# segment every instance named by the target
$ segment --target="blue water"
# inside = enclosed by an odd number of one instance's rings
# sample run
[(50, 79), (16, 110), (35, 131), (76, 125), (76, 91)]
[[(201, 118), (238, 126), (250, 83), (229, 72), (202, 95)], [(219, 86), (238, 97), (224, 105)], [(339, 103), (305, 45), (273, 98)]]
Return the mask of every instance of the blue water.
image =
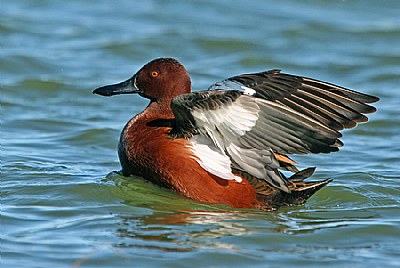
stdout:
[[(0, 267), (322, 267), (400, 267), (400, 145), (400, 28), (400, 1), (296, 1), (292, 0), (278, 1), (77, 1), (16, 0), (2, 2), (0, 6), (1, 172), (1, 258)], [(278, 68), (286, 72), (328, 81), (380, 97), (377, 113), (370, 116), (370, 122), (344, 132), (344, 146), (338, 154), (294, 157), (303, 167), (318, 166), (314, 179), (334, 178), (333, 182), (315, 195), (303, 206), (290, 207), (267, 213), (255, 210), (237, 210), (221, 205), (201, 204), (138, 179), (122, 177), (112, 172), (120, 168), (116, 151), (120, 131), (127, 121), (146, 106), (147, 101), (137, 96), (119, 96), (108, 98), (92, 95), (93, 88), (127, 79), (149, 60), (160, 56), (177, 58), (186, 66), (191, 75), (195, 89), (205, 89), (214, 82), (238, 74)]]

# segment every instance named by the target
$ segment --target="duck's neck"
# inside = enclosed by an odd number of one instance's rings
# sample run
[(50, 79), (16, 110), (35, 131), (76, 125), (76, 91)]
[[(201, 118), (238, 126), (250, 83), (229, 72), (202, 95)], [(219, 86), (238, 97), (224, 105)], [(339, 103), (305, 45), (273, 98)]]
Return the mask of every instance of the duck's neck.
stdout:
[(174, 116), (171, 107), (171, 100), (165, 100), (167, 99), (160, 101), (151, 101), (149, 104), (142, 113), (143, 117), (152, 118), (164, 119), (168, 118), (173, 118)]

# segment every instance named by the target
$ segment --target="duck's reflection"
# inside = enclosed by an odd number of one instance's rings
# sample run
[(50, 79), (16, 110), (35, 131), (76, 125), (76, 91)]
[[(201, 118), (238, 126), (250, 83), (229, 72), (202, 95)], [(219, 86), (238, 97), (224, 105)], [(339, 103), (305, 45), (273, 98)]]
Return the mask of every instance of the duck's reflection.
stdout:
[(131, 238), (131, 241), (124, 239), (125, 243), (118, 245), (122, 247), (140, 247), (155, 248), (165, 251), (188, 251), (200, 248), (212, 248), (237, 249), (238, 246), (221, 240), (230, 236), (240, 236), (252, 234), (254, 231), (243, 224), (246, 220), (245, 216), (238, 213), (228, 212), (196, 211), (187, 211), (172, 213), (159, 211), (152, 214), (144, 216), (140, 219), (136, 217), (125, 216), (121, 216), (121, 228), (118, 229), (118, 235), (123, 238)]
[(255, 219), (252, 217), (248, 217), (249, 213), (259, 214), (261, 219), (262, 214), (257, 210), (242, 210), (232, 209), (226, 206), (213, 205), (198, 203), (140, 179), (123, 177), (115, 171), (107, 175), (107, 181), (112, 181), (115, 186), (114, 193), (125, 204), (131, 207), (144, 209), (130, 215), (129, 213), (120, 214), (120, 223), (117, 232), (122, 241), (116, 246), (121, 247), (142, 247), (164, 251), (189, 251), (199, 248), (221, 248), (232, 249), (238, 247), (230, 243), (222, 241), (228, 237), (251, 234), (255, 231), (245, 226), (245, 222)]

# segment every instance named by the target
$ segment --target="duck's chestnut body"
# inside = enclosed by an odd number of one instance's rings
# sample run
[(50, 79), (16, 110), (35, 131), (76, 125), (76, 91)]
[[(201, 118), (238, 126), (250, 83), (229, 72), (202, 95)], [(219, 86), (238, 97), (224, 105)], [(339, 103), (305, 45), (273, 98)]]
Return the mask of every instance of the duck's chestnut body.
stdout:
[(262, 205), (257, 201), (255, 189), (246, 181), (242, 183), (221, 179), (201, 168), (195, 159), (195, 156), (190, 148), (190, 142), (186, 139), (173, 139), (168, 134), (171, 130), (171, 126), (165, 126), (173, 116), (172, 111), (155, 102), (148, 106), (145, 111), (137, 115), (127, 123), (126, 127), (122, 130), (119, 146), (119, 156), (122, 167), (122, 171), (124, 175), (139, 175), (157, 184), (174, 190), (186, 196), (199, 201), (205, 202), (226, 204), (233, 207), (257, 207)]
[[(285, 205), (304, 203), (311, 195), (330, 181), (304, 182), (313, 172), (313, 167), (299, 172), (287, 154), (326, 153), (337, 151), (341, 144), (339, 130), (355, 126), (357, 122), (366, 122), (366, 117), (362, 114), (376, 111), (373, 107), (365, 104), (379, 100), (378, 98), (312, 79), (284, 74), (276, 70), (255, 74), (243, 75), (224, 80), (211, 86), (210, 90), (191, 93), (191, 80), (185, 68), (175, 59), (164, 58), (151, 61), (125, 82), (96, 89), (94, 93), (107, 96), (118, 94), (137, 93), (146, 98), (150, 99), (150, 103), (145, 110), (134, 117), (128, 122), (122, 131), (118, 149), (123, 175), (138, 175), (157, 184), (174, 190), (197, 201), (226, 204), (233, 207), (270, 209)], [(288, 180), (278, 169), (295, 172)]]

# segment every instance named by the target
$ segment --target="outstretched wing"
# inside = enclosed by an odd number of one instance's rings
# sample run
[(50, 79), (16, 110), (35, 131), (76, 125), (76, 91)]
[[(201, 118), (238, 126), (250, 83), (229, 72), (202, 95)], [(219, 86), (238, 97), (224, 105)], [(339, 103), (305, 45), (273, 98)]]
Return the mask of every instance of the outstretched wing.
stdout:
[[(364, 103), (375, 101), (374, 97), (315, 80), (283, 74), (278, 71), (269, 71), (264, 73), (244, 75), (231, 78), (215, 84), (209, 89), (219, 89), (184, 94), (177, 97), (172, 101), (171, 106), (177, 122), (171, 132), (172, 136), (189, 138), (193, 145), (193, 150), (198, 162), (208, 171), (225, 179), (238, 179), (229, 172), (231, 168), (242, 170), (283, 190), (288, 191), (286, 181), (278, 170), (280, 166), (275, 153), (282, 154), (327, 153), (337, 151), (343, 144), (339, 139), (342, 135), (337, 131), (345, 128), (354, 126), (359, 122), (365, 122), (366, 118), (363, 113), (372, 112), (376, 109)], [(216, 174), (216, 170), (224, 170), (223, 174)], [(206, 156), (212, 156), (212, 160)]]
[(377, 102), (379, 98), (325, 82), (305, 77), (281, 73), (280, 70), (271, 70), (258, 73), (235, 76), (216, 83), (210, 86), (209, 90), (241, 90), (254, 97), (261, 98), (275, 102), (280, 105), (290, 108), (327, 126), (335, 130), (340, 130), (355, 127), (358, 122), (366, 122), (368, 119), (364, 114), (372, 113), (376, 111), (375, 107), (366, 104)]

